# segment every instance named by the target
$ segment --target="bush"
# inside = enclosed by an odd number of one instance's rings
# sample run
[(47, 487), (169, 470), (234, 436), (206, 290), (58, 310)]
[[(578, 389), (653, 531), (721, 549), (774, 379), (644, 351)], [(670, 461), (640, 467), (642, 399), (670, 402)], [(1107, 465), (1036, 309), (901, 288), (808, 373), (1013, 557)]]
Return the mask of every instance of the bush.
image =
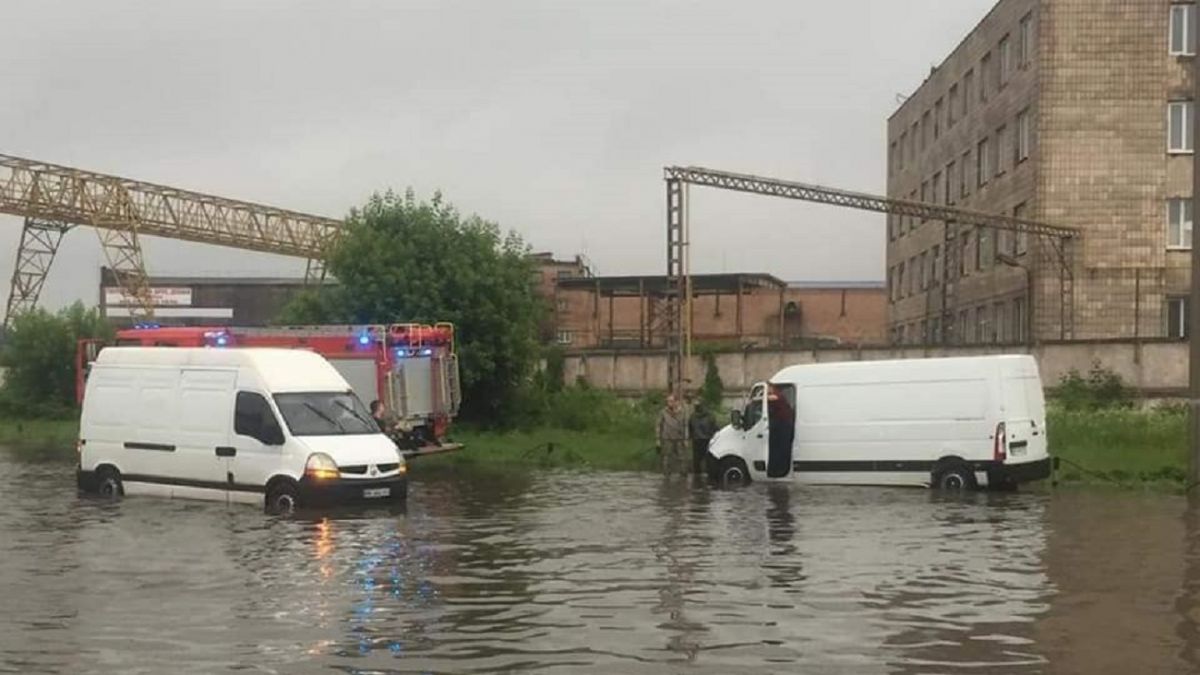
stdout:
[(79, 302), (55, 314), (38, 308), (13, 317), (0, 356), (0, 364), (6, 368), (5, 380), (0, 392), (0, 413), (11, 416), (48, 418), (67, 416), (75, 409), (75, 360), (78, 340), (90, 338), (109, 339), (113, 334), (112, 328), (95, 309), (87, 309)]
[(1119, 375), (1105, 368), (1097, 361), (1093, 365), (1086, 378), (1073, 368), (1063, 376), (1051, 394), (1055, 403), (1067, 411), (1085, 411), (1119, 409), (1127, 409), (1133, 407), (1134, 395), (1132, 390), (1126, 386)]
[(706, 352), (701, 355), (705, 365), (705, 377), (700, 392), (700, 403), (710, 410), (719, 410), (723, 399), (724, 387), (716, 362), (714, 352)]

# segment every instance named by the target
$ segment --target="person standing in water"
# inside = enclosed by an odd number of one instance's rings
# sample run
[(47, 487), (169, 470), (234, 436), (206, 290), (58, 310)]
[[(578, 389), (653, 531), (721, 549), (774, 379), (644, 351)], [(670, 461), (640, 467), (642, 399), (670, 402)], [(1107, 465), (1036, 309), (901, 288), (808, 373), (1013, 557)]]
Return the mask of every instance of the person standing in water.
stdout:
[(686, 412), (675, 395), (671, 394), (667, 397), (665, 406), (658, 418), (656, 428), (656, 436), (662, 471), (666, 474), (686, 474), (688, 469), (687, 454), (687, 434), (688, 428)]

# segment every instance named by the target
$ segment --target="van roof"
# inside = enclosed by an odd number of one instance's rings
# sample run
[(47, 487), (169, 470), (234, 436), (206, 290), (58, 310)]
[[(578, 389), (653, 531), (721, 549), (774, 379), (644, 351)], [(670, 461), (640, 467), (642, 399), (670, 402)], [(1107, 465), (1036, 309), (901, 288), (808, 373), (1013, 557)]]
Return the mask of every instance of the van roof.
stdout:
[(1031, 355), (1010, 354), (979, 356), (880, 360), (831, 362), (795, 365), (783, 368), (770, 379), (771, 382), (791, 382), (838, 373), (844, 373), (856, 371), (889, 370), (903, 369), (909, 372), (925, 372), (947, 374), (956, 374), (986, 368), (994, 368), (1007, 363), (1012, 368), (1027, 372), (1037, 373), (1035, 360)]
[(247, 367), (255, 371), (269, 391), (276, 393), (312, 391), (345, 391), (350, 389), (349, 384), (325, 358), (314, 352), (302, 349), (268, 348), (240, 348), (130, 347), (107, 347), (98, 354), (96, 364), (107, 366), (233, 368)]

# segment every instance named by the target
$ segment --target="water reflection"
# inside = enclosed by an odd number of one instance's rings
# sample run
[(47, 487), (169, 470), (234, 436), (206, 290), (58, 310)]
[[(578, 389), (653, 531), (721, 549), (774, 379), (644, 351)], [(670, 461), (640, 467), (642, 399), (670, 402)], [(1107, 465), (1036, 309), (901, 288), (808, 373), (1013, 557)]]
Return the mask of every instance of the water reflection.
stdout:
[(1200, 512), (1178, 499), (1128, 494), (1066, 493), (941, 497), (925, 491), (762, 486), (723, 491), (637, 474), (455, 474), (415, 476), (406, 511), (348, 511), (277, 520), (245, 507), (134, 498), (113, 504), (76, 498), (67, 466), (17, 463), (0, 454), (0, 471), (17, 479), (0, 498), (0, 672), (210, 672), (224, 670), (391, 672), (824, 672), (887, 673), (1198, 672), (1200, 597)]

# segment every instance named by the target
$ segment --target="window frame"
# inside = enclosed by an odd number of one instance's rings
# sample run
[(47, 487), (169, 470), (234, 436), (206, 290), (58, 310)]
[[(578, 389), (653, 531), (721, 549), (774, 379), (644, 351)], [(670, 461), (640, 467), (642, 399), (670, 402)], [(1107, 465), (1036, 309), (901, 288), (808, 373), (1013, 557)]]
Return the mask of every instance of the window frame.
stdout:
[[(1193, 127), (1195, 110), (1194, 101), (1186, 100), (1168, 101), (1167, 110), (1167, 153), (1173, 155), (1184, 155), (1193, 154), (1195, 146), (1193, 137), (1194, 131)], [(1182, 109), (1181, 147), (1173, 147), (1174, 111), (1177, 107)], [(1193, 123), (1189, 125), (1189, 117)]]
[[(1174, 197), (1167, 199), (1166, 215), (1167, 219), (1167, 251), (1190, 251), (1194, 242), (1194, 214), (1186, 213), (1192, 209), (1193, 202), (1192, 198)], [(1179, 218), (1180, 222), (1176, 225), (1172, 207), (1179, 203)], [(1173, 229), (1178, 225), (1180, 244), (1173, 241)], [(1191, 242), (1187, 244), (1181, 243), (1191, 237)], [(1187, 220), (1188, 215), (1192, 215), (1192, 221)]]
[[(1166, 297), (1165, 308), (1165, 336), (1171, 339), (1188, 339), (1189, 333), (1189, 314), (1190, 308), (1187, 296), (1173, 296)], [(1180, 314), (1178, 324), (1178, 330), (1172, 331), (1173, 310), (1176, 305), (1180, 308)]]
[(1007, 85), (1010, 80), (1012, 75), (1011, 60), (1012, 53), (1011, 34), (1006, 34), (1000, 39), (997, 50), (997, 78), (998, 89), (1002, 89)]
[(1029, 159), (1032, 148), (1032, 126), (1030, 108), (1027, 107), (1018, 112), (1015, 124), (1016, 132), (1016, 139), (1014, 156), (1015, 160), (1014, 166), (1019, 164)]
[(1018, 68), (1023, 70), (1028, 68), (1032, 62), (1033, 42), (1033, 13), (1029, 12), (1020, 20), (1018, 28)]
[[(1169, 7), (1168, 32), (1168, 55), (1173, 56), (1188, 57), (1196, 55), (1197, 6), (1196, 2), (1172, 2)], [(1175, 31), (1177, 24), (1177, 13), (1182, 13), (1184, 17), (1182, 28), (1182, 46), (1177, 50), (1175, 40)]]

